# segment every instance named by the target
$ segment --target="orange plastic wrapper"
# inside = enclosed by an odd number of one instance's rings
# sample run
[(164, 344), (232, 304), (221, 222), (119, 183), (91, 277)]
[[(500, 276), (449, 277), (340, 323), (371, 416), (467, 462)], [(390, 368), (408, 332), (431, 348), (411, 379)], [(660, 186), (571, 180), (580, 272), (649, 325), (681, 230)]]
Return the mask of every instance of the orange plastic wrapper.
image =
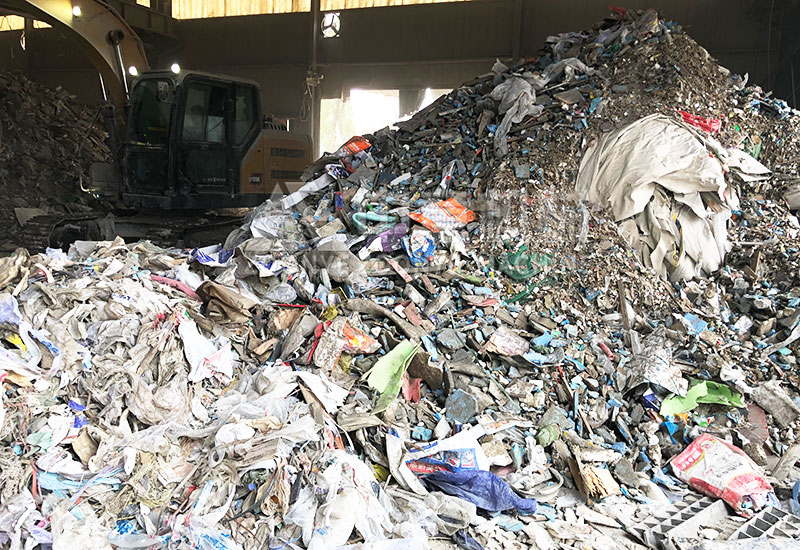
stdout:
[(370, 353), (374, 353), (381, 347), (379, 342), (364, 332), (354, 327), (347, 322), (342, 329), (342, 333), (345, 339), (344, 350), (353, 353), (357, 352)]
[(418, 212), (410, 213), (409, 218), (421, 224), (429, 230), (433, 232), (438, 232), (442, 230), (460, 228), (476, 219), (475, 213), (462, 205), (455, 198), (451, 198), (446, 200), (435, 203), (431, 203), (421, 208)]
[(343, 156), (349, 154), (354, 155), (360, 152), (368, 149), (371, 145), (368, 140), (360, 136), (354, 136), (349, 140), (339, 149), (339, 153)]

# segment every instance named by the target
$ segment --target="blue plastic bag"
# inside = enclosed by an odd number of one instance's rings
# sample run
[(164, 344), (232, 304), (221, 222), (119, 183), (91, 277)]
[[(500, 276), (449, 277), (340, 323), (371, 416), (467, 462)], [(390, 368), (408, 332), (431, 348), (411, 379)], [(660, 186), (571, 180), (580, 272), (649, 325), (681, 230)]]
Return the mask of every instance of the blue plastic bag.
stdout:
[(469, 535), (466, 529), (461, 529), (453, 534), (451, 537), (458, 547), (464, 550), (484, 550), (483, 546), (479, 542)]
[(534, 513), (536, 509), (536, 500), (519, 497), (503, 479), (489, 471), (477, 470), (463, 470), (454, 472), (442, 471), (433, 473), (426, 477), (425, 481), (434, 488), (472, 503), (481, 509), (491, 512), (499, 512), (514, 509), (527, 513)]

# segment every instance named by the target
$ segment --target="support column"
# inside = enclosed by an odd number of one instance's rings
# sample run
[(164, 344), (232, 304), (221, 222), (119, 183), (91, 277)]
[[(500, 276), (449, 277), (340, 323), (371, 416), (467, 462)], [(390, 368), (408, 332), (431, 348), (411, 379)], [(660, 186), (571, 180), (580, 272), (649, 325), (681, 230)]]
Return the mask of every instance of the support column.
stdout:
[(512, 63), (516, 64), (521, 56), (521, 41), (523, 21), (522, 22), (523, 12), (523, 0), (514, 0), (513, 18), (512, 25), (513, 32), (512, 33)]
[(34, 66), (34, 61), (32, 53), (33, 37), (34, 33), (33, 22), (33, 18), (25, 16), (24, 19), (24, 31), (23, 29), (25, 44), (24, 54), (25, 56), (25, 68), (28, 78), (31, 78)]
[[(311, 15), (312, 19), (311, 32), (311, 63), (307, 80), (310, 76), (315, 79), (318, 84), (319, 80), (317, 76), (318, 66), (318, 44), (320, 32), (320, 0), (311, 0)], [(312, 94), (311, 101), (310, 127), (311, 131), (312, 143), (315, 158), (319, 151), (320, 133), (321, 96), (319, 85), (312, 85), (310, 88)]]

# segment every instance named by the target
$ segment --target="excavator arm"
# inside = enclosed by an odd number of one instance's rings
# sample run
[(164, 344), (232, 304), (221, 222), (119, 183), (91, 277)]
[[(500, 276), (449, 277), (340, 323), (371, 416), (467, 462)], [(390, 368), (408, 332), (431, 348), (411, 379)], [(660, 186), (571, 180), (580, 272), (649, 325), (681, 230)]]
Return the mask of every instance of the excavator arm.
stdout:
[(0, 0), (0, 10), (44, 21), (72, 37), (79, 46), (83, 49), (99, 71), (105, 99), (112, 102), (120, 113), (124, 113), (128, 90), (127, 67), (134, 66), (141, 73), (149, 68), (142, 41), (122, 17), (111, 7), (99, 0)]

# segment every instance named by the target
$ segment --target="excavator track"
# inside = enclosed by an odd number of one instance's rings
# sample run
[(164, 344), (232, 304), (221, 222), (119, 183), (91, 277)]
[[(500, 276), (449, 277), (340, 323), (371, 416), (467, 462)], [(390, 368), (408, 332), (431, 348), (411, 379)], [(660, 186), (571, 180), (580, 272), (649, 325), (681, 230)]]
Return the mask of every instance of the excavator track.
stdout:
[(222, 216), (206, 213), (191, 215), (182, 215), (170, 217), (141, 214), (126, 216), (103, 216), (90, 214), (78, 215), (47, 215), (34, 217), (25, 224), (19, 243), (33, 253), (43, 252), (47, 248), (60, 248), (66, 251), (71, 243), (77, 240), (110, 240), (119, 236), (128, 242), (140, 240), (148, 240), (158, 245), (168, 247), (180, 246), (188, 248), (218, 243), (222, 243), (230, 232), (242, 224), (243, 216)]
[(107, 229), (107, 235), (120, 236), (127, 241), (148, 240), (158, 245), (166, 247), (181, 247), (190, 248), (224, 242), (228, 234), (243, 223), (244, 216), (223, 216), (211, 213), (195, 213), (173, 212), (168, 218), (161, 213), (157, 215), (137, 214), (130, 216), (118, 216), (110, 217), (110, 225)]
[(81, 215), (50, 215), (38, 216), (27, 221), (21, 233), (20, 245), (26, 248), (33, 253), (41, 252), (48, 248), (62, 248), (66, 250), (70, 244), (76, 240), (101, 240), (103, 236), (101, 225), (102, 218), (91, 214)]

